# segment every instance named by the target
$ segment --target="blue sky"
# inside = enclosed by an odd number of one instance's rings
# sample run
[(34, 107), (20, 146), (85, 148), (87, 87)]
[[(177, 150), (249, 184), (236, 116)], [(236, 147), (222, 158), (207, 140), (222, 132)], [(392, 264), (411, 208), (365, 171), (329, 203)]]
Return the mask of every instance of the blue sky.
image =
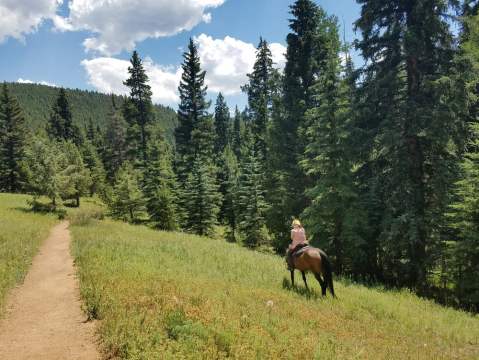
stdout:
[[(245, 98), (238, 90), (254, 60), (254, 49), (261, 35), (271, 44), (275, 61), (280, 68), (284, 63), (282, 56), (288, 31), (289, 7), (293, 0), (109, 0), (19, 0), (14, 4), (10, 1), (0, 0), (0, 14), (4, 14), (0, 28), (0, 80), (44, 82), (66, 87), (121, 93), (126, 90), (121, 84), (132, 48), (137, 49), (143, 58), (151, 79), (155, 102), (174, 106), (177, 100), (176, 90), (183, 50), (190, 37), (197, 38), (212, 98), (216, 97), (218, 91), (224, 92), (230, 106), (245, 106)], [(329, 14), (334, 14), (344, 26), (347, 40), (352, 41), (355, 37), (352, 24), (358, 17), (360, 9), (354, 0), (316, 0)]]

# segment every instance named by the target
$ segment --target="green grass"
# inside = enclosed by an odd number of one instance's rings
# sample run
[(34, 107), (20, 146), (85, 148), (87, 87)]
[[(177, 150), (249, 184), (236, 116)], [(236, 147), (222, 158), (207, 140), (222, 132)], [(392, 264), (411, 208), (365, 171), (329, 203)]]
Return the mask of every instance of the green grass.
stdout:
[(312, 276), (307, 277), (314, 292), (306, 293), (298, 276), (299, 289), (291, 289), (283, 260), (275, 256), (253, 252), (225, 242), (176, 233), (157, 232), (142, 226), (134, 226), (111, 221), (94, 221), (85, 226), (72, 226), (73, 238), (73, 252), (79, 269), (81, 293), (85, 301), (85, 309), (91, 318), (99, 319), (99, 331), (105, 358), (146, 359), (215, 359), (228, 357), (243, 359), (477, 359), (479, 355), (479, 318), (423, 300), (406, 291), (393, 292), (336, 282), (337, 299), (321, 298), (319, 286)]
[(36, 253), (42, 241), (47, 237), (52, 226), (58, 221), (57, 216), (36, 214), (28, 211), (27, 200), (31, 200), (31, 196), (24, 195), (0, 194), (0, 316), (1, 314), (7, 292), (14, 286), (23, 280), (29, 268), (32, 258)]

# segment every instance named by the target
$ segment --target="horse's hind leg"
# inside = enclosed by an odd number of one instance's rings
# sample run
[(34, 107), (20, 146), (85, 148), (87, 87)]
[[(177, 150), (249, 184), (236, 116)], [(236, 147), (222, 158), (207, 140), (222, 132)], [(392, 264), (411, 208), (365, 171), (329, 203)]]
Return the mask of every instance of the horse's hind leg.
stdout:
[(294, 286), (294, 270), (292, 270), (290, 271), (291, 275), (291, 281), (293, 288)]
[(300, 272), (302, 273), (302, 277), (306, 288), (309, 292), (308, 284), (307, 286), (306, 276), (304, 271)]
[(321, 287), (322, 292), (322, 296), (326, 296), (326, 292), (327, 286), (326, 282), (322, 279), (320, 275), (316, 273), (314, 273), (315, 278), (316, 278), (319, 283)]

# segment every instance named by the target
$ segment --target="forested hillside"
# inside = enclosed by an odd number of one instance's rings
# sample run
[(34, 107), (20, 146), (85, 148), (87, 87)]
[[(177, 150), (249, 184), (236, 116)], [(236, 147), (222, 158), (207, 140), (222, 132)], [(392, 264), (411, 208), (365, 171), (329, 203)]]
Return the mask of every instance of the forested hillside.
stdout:
[[(11, 93), (17, 99), (23, 111), (27, 124), (36, 130), (44, 127), (50, 117), (52, 105), (57, 97), (59, 89), (54, 87), (36, 84), (12, 83), (7, 83)], [(80, 128), (86, 127), (91, 119), (103, 129), (111, 112), (111, 108), (112, 104), (111, 95), (104, 94), (93, 91), (82, 90), (78, 89), (65, 89), (71, 108), (73, 120)], [(172, 133), (176, 123), (176, 114), (173, 109), (160, 105), (155, 105), (153, 110), (156, 118), (161, 123), (161, 127), (169, 133)], [(114, 95), (115, 102), (119, 106), (124, 102), (125, 98), (121, 96)]]

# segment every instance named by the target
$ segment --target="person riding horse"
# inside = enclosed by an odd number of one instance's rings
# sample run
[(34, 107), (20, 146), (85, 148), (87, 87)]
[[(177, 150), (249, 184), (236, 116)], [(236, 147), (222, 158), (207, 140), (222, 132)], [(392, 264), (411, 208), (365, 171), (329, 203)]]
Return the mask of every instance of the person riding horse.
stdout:
[(307, 242), (305, 231), (301, 223), (298, 219), (294, 219), (292, 223), (291, 238), (292, 242), (289, 246), (287, 252), (287, 262), (289, 270), (294, 269), (293, 258), (293, 254), (300, 249), (308, 245), (308, 240)]
[(306, 278), (306, 272), (308, 271), (312, 272), (319, 283), (321, 287), (322, 295), (326, 296), (326, 290), (329, 289), (332, 296), (335, 297), (332, 273), (332, 267), (329, 258), (323, 250), (309, 246), (308, 242), (306, 238), (306, 233), (299, 220), (295, 219), (292, 224), (291, 237), (292, 242), (287, 249), (286, 261), (288, 265), (288, 269), (291, 274), (291, 283), (293, 287), (295, 286), (294, 281), (294, 273), (295, 269), (301, 272), (305, 286), (309, 290)]

